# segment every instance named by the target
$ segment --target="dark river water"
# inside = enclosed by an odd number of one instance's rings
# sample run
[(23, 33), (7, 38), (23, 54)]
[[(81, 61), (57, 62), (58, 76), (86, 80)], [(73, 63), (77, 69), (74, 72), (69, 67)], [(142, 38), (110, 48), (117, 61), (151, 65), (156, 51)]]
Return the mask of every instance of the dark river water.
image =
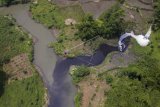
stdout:
[(48, 48), (48, 44), (53, 41), (56, 41), (55, 37), (52, 35), (50, 31), (40, 24), (32, 20), (28, 13), (28, 5), (15, 5), (17, 6), (12, 6), (8, 8), (0, 8), (0, 14), (12, 14), (15, 19), (16, 19), (17, 23), (21, 26), (35, 38), (37, 39), (37, 41), (34, 45), (34, 64), (40, 68), (39, 72), (41, 75), (45, 84), (45, 85), (48, 89), (49, 98), (50, 102), (49, 107), (74, 107), (74, 97), (76, 93), (76, 89), (74, 85), (72, 83), (71, 78), (68, 72), (71, 65), (80, 65), (93, 66), (101, 64), (105, 58), (109, 53), (114, 51), (118, 51), (118, 47), (111, 46), (106, 44), (101, 46), (92, 56), (79, 56), (74, 58), (66, 59), (62, 59), (57, 57), (53, 50), (54, 49)]
[(49, 90), (49, 91), (53, 92), (50, 99), (51, 101), (49, 107), (74, 107), (74, 102), (73, 96), (70, 100), (69, 98), (71, 98), (68, 96), (72, 96), (75, 95), (75, 91), (72, 88), (71, 78), (70, 77), (68, 72), (71, 65), (80, 65), (93, 66), (101, 64), (105, 58), (108, 54), (114, 51), (118, 51), (118, 47), (111, 46), (106, 44), (102, 45), (101, 45), (99, 49), (91, 56), (80, 56), (73, 58), (69, 58), (62, 60), (57, 61), (57, 63), (54, 72), (53, 76), (54, 80), (54, 82), (52, 86)]

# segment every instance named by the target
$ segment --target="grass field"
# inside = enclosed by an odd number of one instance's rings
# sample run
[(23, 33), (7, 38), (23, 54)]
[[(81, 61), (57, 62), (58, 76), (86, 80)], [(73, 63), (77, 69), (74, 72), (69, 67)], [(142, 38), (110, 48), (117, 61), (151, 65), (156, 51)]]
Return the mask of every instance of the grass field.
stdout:
[(3, 18), (5, 17), (0, 16), (0, 35), (1, 33), (0, 38), (1, 38), (0, 41), (1, 45), (0, 46), (0, 62), (3, 62), (11, 60), (9, 59), (21, 53), (27, 53), (30, 57), (31, 58), (32, 54), (31, 56), (32, 50), (32, 43), (31, 38), (28, 37), (26, 33), (22, 32), (17, 26), (15, 26), (11, 20), (8, 20), (8, 18)]
[(52, 3), (45, 0), (38, 0), (38, 3), (37, 4), (33, 4), (30, 6), (30, 10), (32, 14), (33, 19), (34, 19), (43, 24), (49, 28), (52, 28), (53, 26), (57, 28), (63, 28), (65, 26), (64, 23), (65, 19), (70, 18), (72, 18), (76, 20), (77, 21), (81, 20), (83, 16), (84, 13), (80, 5), (76, 4), (78, 5), (76, 5), (65, 7), (58, 7), (57, 5), (53, 4)]
[(43, 104), (44, 106), (44, 99), (42, 98), (44, 95), (44, 89), (42, 88), (43, 86), (42, 82), (38, 74), (35, 73), (33, 76), (19, 81), (15, 81), (4, 87), (5, 89), (5, 90), (1, 97), (0, 98), (0, 107), (42, 107)]
[[(0, 71), (0, 107), (42, 107), (44, 104), (44, 91), (45, 93), (44, 87), (42, 81), (40, 77), (36, 72), (33, 66), (31, 64), (30, 66), (32, 67), (31, 71), (32, 75), (26, 78), (20, 77), (23, 79), (14, 79), (16, 80), (10, 82), (8, 81), (12, 76), (11, 74), (6, 72), (4, 68), (3, 70), (3, 66), (9, 63), (12, 58), (20, 54), (24, 54), (23, 53), (27, 54), (30, 58), (30, 60), (28, 59), (30, 62), (32, 58), (32, 40), (28, 36), (26, 33), (22, 32), (22, 30), (14, 24), (13, 20), (11, 19), (7, 16), (0, 16), (0, 39), (1, 37), (0, 41), (1, 45), (0, 46)], [(18, 72), (24, 72), (25, 75), (25, 71), (22, 70)], [(18, 66), (15, 66), (15, 70), (16, 68)], [(12, 72), (17, 72), (13, 70)]]

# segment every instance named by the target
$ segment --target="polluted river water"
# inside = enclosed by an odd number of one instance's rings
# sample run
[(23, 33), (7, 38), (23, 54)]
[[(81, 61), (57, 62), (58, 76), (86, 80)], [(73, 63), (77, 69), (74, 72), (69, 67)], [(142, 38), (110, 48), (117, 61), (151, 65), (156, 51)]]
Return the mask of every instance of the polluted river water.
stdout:
[[(49, 102), (49, 107), (74, 107), (74, 97), (76, 93), (76, 89), (74, 85), (72, 83), (71, 78), (68, 72), (71, 65), (82, 65), (93, 66), (101, 64), (105, 58), (108, 54), (109, 53), (114, 51), (118, 51), (118, 48), (113, 46), (107, 45), (103, 45), (91, 56), (80, 56), (73, 58), (68, 58), (64, 59), (60, 58), (54, 53), (53, 49), (48, 47), (48, 44), (51, 42), (56, 41), (56, 39), (52, 33), (46, 28), (42, 25), (38, 23), (37, 23), (30, 17), (29, 12), (29, 5), (27, 4), (23, 5), (16, 5), (9, 7), (4, 7), (0, 8), (0, 14), (2, 15), (11, 14), (15, 18), (17, 23), (21, 26), (28, 32), (37, 40), (34, 44), (34, 59), (33, 63), (39, 68), (39, 72), (41, 75), (43, 79), (44, 83), (48, 90), (49, 99), (50, 103)], [(92, 60), (90, 60), (91, 58), (92, 56)]]

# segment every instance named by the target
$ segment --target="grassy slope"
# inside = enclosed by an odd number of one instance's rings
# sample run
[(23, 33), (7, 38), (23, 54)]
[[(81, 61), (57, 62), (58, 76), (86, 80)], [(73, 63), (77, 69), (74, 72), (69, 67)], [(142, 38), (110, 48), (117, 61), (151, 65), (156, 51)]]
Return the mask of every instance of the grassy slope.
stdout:
[(38, 74), (34, 74), (33, 76), (26, 79), (21, 80), (19, 81), (15, 81), (10, 84), (5, 86), (5, 90), (3, 94), (0, 98), (0, 107), (42, 107), (42, 106), (44, 103), (44, 98), (43, 100), (44, 93), (44, 89), (42, 88), (43, 86), (41, 79), (40, 79)]
[[(84, 15), (84, 13), (80, 5), (78, 4), (70, 6), (63, 7), (59, 7), (56, 5), (49, 2), (45, 0), (39, 0), (38, 3), (39, 4), (32, 4), (30, 7), (30, 8), (32, 15), (33, 19), (34, 19), (48, 27), (48, 28), (55, 27), (60, 29), (60, 35), (58, 35), (58, 42), (54, 43), (51, 43), (50, 46), (54, 48), (55, 52), (60, 55), (63, 55), (65, 49), (69, 49), (76, 45), (80, 43), (83, 43), (79, 40), (75, 40), (75, 39), (74, 35), (77, 29), (76, 30), (75, 26), (66, 26), (65, 23), (65, 19), (72, 18), (78, 23), (81, 21)], [(74, 54), (78, 54), (81, 52), (77, 51), (79, 52), (75, 51), (77, 52), (72, 52), (74, 53), (73, 55), (71, 54), (68, 56), (74, 56)]]
[[(33, 76), (30, 77), (22, 80), (17, 80), (9, 84), (7, 84), (7, 81), (1, 80), (4, 83), (6, 84), (0, 84), (4, 89), (3, 88), (3, 93), (1, 93), (0, 100), (0, 107), (41, 107), (44, 103), (44, 90), (42, 82), (38, 74), (33, 71)], [(31, 58), (32, 48), (32, 42), (30, 38), (13, 24), (12, 21), (5, 17), (1, 16), (0, 17), (0, 41), (1, 45), (0, 46), (0, 60), (3, 65), (5, 61), (7, 63), (9, 59), (21, 53), (27, 53), (29, 54)], [(2, 70), (2, 64), (0, 67)], [(0, 72), (6, 72), (1, 70)], [(3, 78), (5, 78), (5, 75), (3, 75)]]
[(0, 35), (1, 33), (0, 38), (1, 38), (0, 41), (1, 45), (0, 46), (0, 62), (6, 60), (7, 60), (21, 53), (26, 53), (30, 54), (30, 58), (31, 57), (32, 45), (31, 39), (29, 37), (28, 39), (27, 33), (26, 35), (23, 31), (22, 33), (19, 28), (13, 25), (12, 21), (11, 21), (6, 18), (2, 17), (0, 17), (0, 20), (2, 20), (0, 23)]
[(55, 27), (60, 28), (64, 27), (64, 23), (65, 19), (69, 18), (73, 18), (77, 21), (81, 20), (82, 16), (83, 18), (83, 14), (84, 14), (82, 9), (81, 9), (80, 5), (75, 5), (61, 8), (56, 5), (49, 2), (45, 0), (39, 0), (38, 3), (39, 4), (33, 4), (30, 6), (31, 14), (32, 12), (32, 17), (39, 22), (50, 28), (54, 26)]

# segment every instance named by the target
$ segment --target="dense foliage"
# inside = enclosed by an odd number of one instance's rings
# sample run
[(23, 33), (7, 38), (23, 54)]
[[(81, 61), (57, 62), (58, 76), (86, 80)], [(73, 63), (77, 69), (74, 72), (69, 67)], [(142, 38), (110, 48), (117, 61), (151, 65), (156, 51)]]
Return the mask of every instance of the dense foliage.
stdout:
[(89, 15), (89, 14), (85, 16), (82, 21), (78, 26), (77, 24), (78, 32), (75, 34), (84, 41), (91, 39), (96, 36), (99, 35), (99, 32), (98, 32), (100, 28), (99, 29), (98, 25), (91, 15)]
[(0, 0), (0, 5), (5, 5), (9, 6), (14, 0)]
[(32, 44), (31, 40), (28, 36), (28, 35), (23, 32), (20, 31), (20, 28), (19, 28), (15, 26), (13, 21), (12, 21), (7, 18), (0, 16), (0, 35), (1, 33), (0, 38), (1, 38), (0, 41), (1, 45), (0, 46), (0, 61), (1, 65), (3, 63), (7, 63), (10, 59), (11, 58), (21, 53), (24, 53), (25, 52), (29, 54), (29, 55), (31, 59)]
[(118, 37), (124, 32), (126, 25), (126, 24), (123, 18), (124, 16), (124, 12), (119, 3), (116, 4), (110, 9), (106, 12), (104, 12), (100, 18), (101, 19), (96, 20), (95, 21), (91, 15), (89, 15), (85, 16), (83, 20), (78, 26), (78, 30), (77, 34), (79, 38), (80, 38), (84, 41), (91, 39), (94, 37), (99, 35), (100, 36), (105, 38), (109, 38)]
[(73, 70), (72, 77), (74, 83), (78, 83), (79, 82), (85, 77), (90, 74), (90, 69), (88, 67), (84, 66), (78, 66), (77, 68)]
[(125, 28), (125, 22), (123, 18), (124, 16), (124, 11), (120, 6), (120, 4), (116, 3), (118, 4), (116, 4), (110, 9), (101, 16), (101, 20), (104, 22), (101, 29), (102, 29), (102, 33), (103, 37), (108, 38), (109, 36), (109, 38), (121, 36), (120, 35), (124, 32)]
[(83, 94), (80, 92), (78, 92), (75, 97), (75, 99), (74, 97), (75, 107), (81, 107), (82, 98)]
[(13, 4), (24, 3), (26, 3), (30, 1), (31, 0), (0, 0), (0, 6), (9, 6)]
[[(159, 107), (160, 105), (160, 57), (160, 53), (159, 42), (160, 38), (159, 31), (156, 32), (152, 33), (151, 39), (152, 43), (151, 42), (150, 46), (145, 47), (141, 47), (135, 42), (137, 41), (133, 41), (134, 44), (132, 48), (133, 48), (134, 52), (137, 56), (140, 56), (138, 62), (129, 66), (129, 67), (120, 70), (120, 71), (113, 79), (111, 83), (112, 88), (111, 89), (107, 94), (106, 107), (115, 107), (119, 106), (126, 107)], [(108, 80), (108, 77), (106, 77), (106, 80)]]
[(153, 25), (154, 30), (156, 30), (160, 29), (160, 0), (157, 0), (157, 2), (155, 2), (155, 7), (154, 11), (155, 9), (154, 16), (154, 27)]
[(42, 107), (44, 104), (44, 100), (43, 95), (44, 97), (44, 92), (43, 85), (40, 78), (38, 74), (34, 74), (34, 76), (30, 77), (29, 78), (18, 81), (15, 81), (11, 83), (10, 84), (5, 86), (5, 90), (3, 94), (0, 98), (0, 107)]
[(3, 70), (1, 65), (0, 67), (0, 97), (4, 92), (4, 88), (7, 77), (5, 72)]
[(10, 83), (9, 84), (7, 80), (9, 79), (7, 75), (10, 75), (4, 71), (3, 66), (5, 64), (9, 62), (11, 58), (15, 57), (15, 56), (23, 53), (27, 53), (29, 56), (31, 60), (32, 58), (32, 54), (31, 56), (32, 50), (32, 42), (31, 40), (26, 33), (22, 32), (22, 31), (19, 27), (15, 26), (14, 22), (7, 16), (3, 17), (4, 16), (0, 16), (0, 41), (1, 45), (0, 46), (0, 89), (0, 107), (41, 107), (44, 103), (44, 90), (42, 82), (38, 74), (33, 71), (33, 75), (32, 76), (22, 80), (16, 80)]
[(154, 58), (152, 58), (148, 56), (146, 56), (134, 65), (129, 66), (129, 67), (122, 70), (118, 77), (119, 79), (112, 83), (112, 89), (107, 93), (107, 97), (106, 106), (109, 107), (151, 107), (159, 107), (160, 105), (160, 66), (159, 68), (160, 61)]

